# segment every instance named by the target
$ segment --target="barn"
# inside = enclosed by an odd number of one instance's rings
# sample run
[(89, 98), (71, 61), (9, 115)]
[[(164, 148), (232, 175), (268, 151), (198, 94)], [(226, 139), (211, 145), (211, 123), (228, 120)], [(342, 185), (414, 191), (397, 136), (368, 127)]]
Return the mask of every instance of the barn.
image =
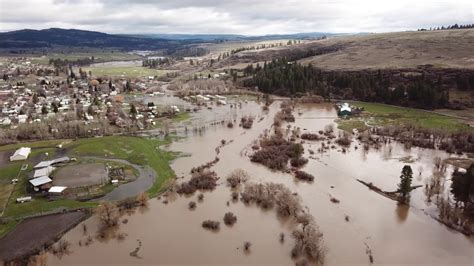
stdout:
[(20, 149), (16, 150), (14, 154), (11, 156), (10, 157), (10, 161), (15, 161), (26, 160), (31, 152), (31, 148), (27, 147), (21, 147)]

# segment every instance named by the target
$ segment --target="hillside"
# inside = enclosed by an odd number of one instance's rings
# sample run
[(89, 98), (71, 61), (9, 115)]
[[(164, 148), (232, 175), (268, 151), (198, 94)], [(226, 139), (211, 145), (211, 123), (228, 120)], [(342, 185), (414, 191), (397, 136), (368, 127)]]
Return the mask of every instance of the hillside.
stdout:
[(302, 44), (255, 51), (245, 51), (230, 57), (219, 64), (220, 68), (236, 65), (243, 68), (246, 64), (267, 61), (277, 58), (285, 57), (291, 60), (298, 60), (304, 64), (312, 63), (315, 67), (328, 70), (341, 70), (388, 69), (417, 68), (421, 66), (431, 65), (436, 68), (474, 69), (474, 55), (471, 50), (474, 45), (474, 29), (429, 31), (419, 32), (403, 32), (357, 35), (330, 37), (326, 39), (312, 41)]
[(337, 46), (340, 47), (336, 52), (314, 56), (301, 60), (302, 63), (311, 63), (319, 68), (347, 70), (372, 69), (416, 68), (421, 65), (432, 65), (437, 68), (465, 68), (474, 69), (474, 55), (471, 48), (474, 47), (474, 29), (466, 29), (464, 30), (452, 30), (417, 32), (402, 32), (351, 36), (330, 38), (314, 42), (314, 46), (331, 47)]
[(108, 34), (99, 32), (70, 29), (51, 28), (42, 30), (29, 30), (29, 29), (0, 33), (0, 48), (13, 50), (43, 48), (70, 47), (111, 48), (129, 50), (154, 50), (171, 48), (183, 43), (171, 40), (157, 39)]

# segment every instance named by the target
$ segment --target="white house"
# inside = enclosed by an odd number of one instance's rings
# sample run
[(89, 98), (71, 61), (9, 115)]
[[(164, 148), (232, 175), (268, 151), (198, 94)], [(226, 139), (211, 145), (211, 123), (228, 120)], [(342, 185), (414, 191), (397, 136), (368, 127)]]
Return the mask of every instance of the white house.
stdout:
[(18, 123), (23, 124), (21, 123), (26, 123), (26, 121), (28, 117), (27, 115), (19, 115), (17, 116), (18, 120)]
[(20, 149), (16, 150), (14, 154), (11, 156), (10, 157), (10, 161), (15, 161), (26, 160), (31, 152), (31, 148), (27, 147), (21, 147)]

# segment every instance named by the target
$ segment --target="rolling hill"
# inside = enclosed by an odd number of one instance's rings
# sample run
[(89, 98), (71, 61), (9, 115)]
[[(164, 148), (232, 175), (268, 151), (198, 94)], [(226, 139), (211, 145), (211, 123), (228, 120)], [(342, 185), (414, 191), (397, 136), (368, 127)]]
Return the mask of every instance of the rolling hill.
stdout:
[(13, 50), (18, 49), (52, 48), (61, 47), (80, 47), (103, 48), (110, 48), (128, 50), (151, 50), (166, 49), (175, 46), (183, 45), (183, 42), (172, 40), (161, 39), (108, 34), (99, 32), (70, 29), (51, 28), (42, 30), (32, 30), (28, 29), (8, 32), (0, 33), (0, 48)]

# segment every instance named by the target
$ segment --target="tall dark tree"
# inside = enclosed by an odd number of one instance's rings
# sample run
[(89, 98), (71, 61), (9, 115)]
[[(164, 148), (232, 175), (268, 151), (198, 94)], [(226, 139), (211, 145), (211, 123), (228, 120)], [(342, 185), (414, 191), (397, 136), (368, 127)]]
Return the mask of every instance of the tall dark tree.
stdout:
[(402, 170), (402, 173), (400, 177), (400, 182), (398, 186), (398, 190), (400, 194), (401, 201), (406, 202), (409, 200), (409, 195), (411, 191), (411, 187), (413, 171), (409, 165), (405, 165)]
[(466, 173), (457, 172), (453, 173), (451, 191), (453, 194), (456, 201), (460, 201), (466, 203), (470, 202), (474, 204), (474, 164), (470, 164), (472, 165), (467, 169)]
[(136, 107), (133, 103), (129, 106), (131, 107), (130, 112), (130, 114), (133, 116), (131, 117), (135, 117), (137, 115), (137, 111)]

